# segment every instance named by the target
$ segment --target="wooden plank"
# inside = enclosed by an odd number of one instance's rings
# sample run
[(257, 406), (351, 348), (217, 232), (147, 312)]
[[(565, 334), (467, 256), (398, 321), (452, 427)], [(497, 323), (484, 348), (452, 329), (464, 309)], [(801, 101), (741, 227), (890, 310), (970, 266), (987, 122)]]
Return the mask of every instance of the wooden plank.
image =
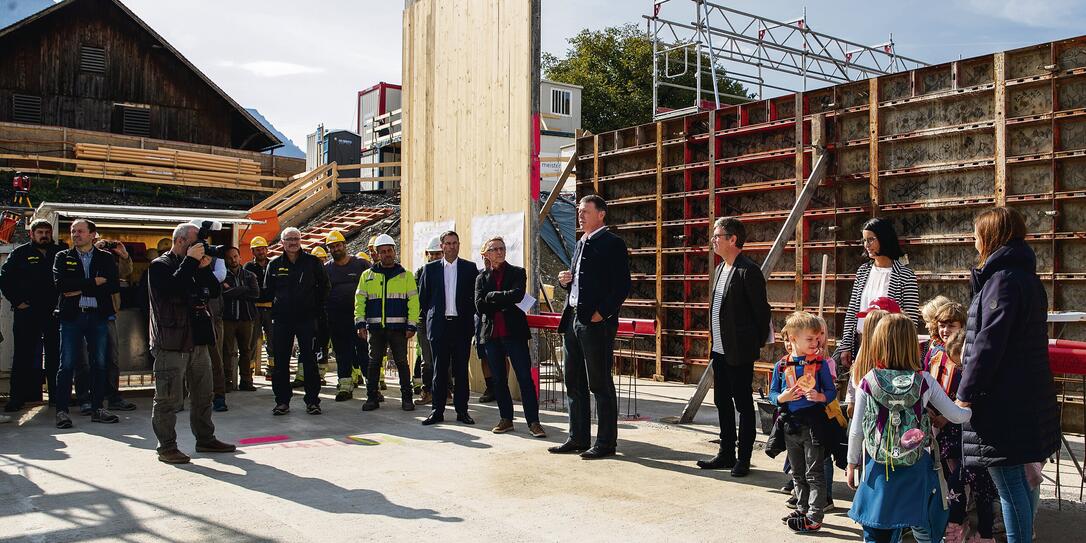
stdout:
[[(662, 304), (664, 295), (663, 284), (663, 229), (662, 225), (663, 217), (663, 194), (664, 190), (663, 171), (663, 123), (657, 121), (655, 147), (656, 153), (656, 184), (655, 197), (656, 219), (655, 262), (656, 281), (655, 288), (656, 325), (655, 344), (655, 372), (653, 377), (655, 381), (666, 381), (666, 376), (662, 360), (663, 348), (662, 332), (665, 322), (664, 309)], [(594, 140), (594, 161), (597, 165), (593, 173), (594, 178), (598, 183), (598, 135)]]
[(561, 174), (539, 214), (539, 220), (541, 221), (545, 219), (554, 203), (557, 199), (566, 181), (574, 170), (577, 159), (574, 157), (570, 157)]
[(1006, 206), (1007, 186), (1007, 174), (1006, 161), (1007, 157), (1006, 140), (1006, 84), (1005, 80), (1006, 58), (1005, 53), (996, 53), (993, 57), (994, 88), (993, 93), (994, 102), (995, 160), (995, 170), (994, 174), (996, 206)]
[(878, 140), (879, 128), (878, 119), (879, 103), (878, 98), (879, 86), (879, 78), (873, 78), (868, 81), (868, 107), (869, 125), (868, 129), (869, 143), (869, 194), (871, 206), (871, 213), (873, 217), (878, 213), (880, 202), (879, 177), (879, 144)]
[(73, 177), (118, 181), (123, 181), (152, 184), (183, 186), (197, 186), (201, 187), (268, 192), (274, 191), (274, 188), (248, 185), (238, 185), (222, 183), (183, 181), (177, 181), (165, 179), (150, 179), (137, 177), (106, 175), (73, 171), (39, 168), (22, 168), (0, 167), (0, 171), (20, 172)]

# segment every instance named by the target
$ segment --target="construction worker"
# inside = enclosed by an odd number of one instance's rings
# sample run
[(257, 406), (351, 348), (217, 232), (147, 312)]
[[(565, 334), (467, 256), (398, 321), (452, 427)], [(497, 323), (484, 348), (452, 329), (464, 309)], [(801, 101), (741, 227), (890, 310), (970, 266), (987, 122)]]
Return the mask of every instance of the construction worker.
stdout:
[(348, 254), (344, 235), (339, 230), (333, 230), (327, 234), (325, 241), (331, 253), (332, 259), (325, 263), (325, 267), (331, 286), (331, 291), (326, 304), (328, 332), (336, 358), (338, 380), (336, 401), (344, 401), (353, 397), (354, 380), (352, 374), (353, 369), (363, 363), (358, 357), (362, 340), (358, 337), (354, 324), (354, 296), (363, 272), (371, 267), (367, 261)]
[[(322, 309), (317, 321), (316, 331), (314, 337), (314, 350), (317, 362), (318, 372), (320, 376), (321, 386), (326, 384), (324, 377), (328, 371), (329, 347), (329, 342), (328, 325), (326, 315)], [(323, 264), (328, 260), (328, 254), (324, 248), (318, 245), (311, 249), (309, 253), (319, 259)], [(296, 371), (294, 379), (292, 383), (292, 388), (304, 388), (304, 372)]]
[(314, 339), (318, 319), (322, 313), (329, 290), (328, 278), (323, 265), (318, 258), (301, 250), (301, 233), (297, 228), (291, 227), (284, 230), (280, 237), (284, 253), (269, 262), (264, 284), (268, 296), (272, 298), (272, 311), (274, 335), (273, 351), (277, 362), (273, 370), (273, 388), (276, 404), (272, 415), (286, 415), (289, 411), (289, 403), (293, 394), (289, 377), (289, 363), (296, 338), (299, 350), (298, 361), (299, 371), (305, 375), (305, 395), (306, 413), (313, 415), (321, 414), (319, 393), (320, 381), (314, 353)]
[(236, 247), (230, 247), (225, 250), (224, 260), (227, 266), (227, 277), (222, 283), (222, 297), (224, 301), (223, 322), (224, 327), (223, 348), (223, 358), (226, 363), (226, 375), (228, 390), (254, 391), (251, 347), (253, 346), (252, 335), (257, 312), (253, 301), (259, 297), (260, 290), (259, 286), (260, 280), (251, 272), (240, 266), (240, 253)]
[[(417, 334), (419, 349), (419, 355), (417, 363), (418, 369), (415, 373), (416, 377), (421, 377), (421, 386), (422, 390), (420, 398), (415, 401), (416, 405), (427, 405), (431, 403), (432, 397), (431, 387), (433, 380), (433, 360), (431, 346), (425, 334)], [(430, 241), (424, 253), (425, 262), (417, 268), (414, 275), (417, 284), (420, 280), (425, 263), (431, 262), (441, 258), (443, 254), (439, 237), (434, 236)], [(422, 324), (420, 319), (418, 325)]]
[(416, 334), (419, 312), (419, 300), (415, 278), (397, 262), (395, 241), (388, 234), (381, 234), (373, 241), (380, 257), (377, 264), (363, 273), (356, 292), (354, 310), (355, 324), (358, 336), (369, 341), (369, 363), (367, 385), (367, 399), (363, 406), (364, 411), (378, 409), (378, 375), (385, 353), (390, 349), (398, 371), (401, 390), (402, 409), (406, 411), (414, 410), (409, 368), (407, 364), (407, 341)]
[(252, 355), (253, 359), (251, 366), (255, 372), (259, 372), (260, 364), (260, 344), (262, 336), (269, 361), (265, 374), (270, 375), (274, 365), (272, 319), (272, 307), (271, 298), (263, 287), (269, 262), (268, 255), (268, 244), (265, 238), (256, 235), (250, 242), (250, 249), (254, 258), (242, 267), (257, 276), (261, 291), (255, 302), (257, 313), (253, 321), (252, 343), (249, 351)]
[[(369, 260), (372, 266), (379, 261), (377, 250), (375, 243), (379, 235), (372, 235), (367, 243), (367, 250), (369, 254)], [(380, 361), (378, 389), (381, 391), (388, 389), (384, 378), (386, 358)], [(378, 401), (382, 402), (384, 401), (384, 397), (382, 393), (378, 392)]]
[(31, 241), (15, 248), (0, 269), (0, 288), (13, 307), (13, 322), (14, 348), (10, 384), (10, 394), (4, 412), (18, 412), (29, 402), (42, 401), (43, 361), (42, 355), (44, 349), (44, 379), (48, 386), (50, 401), (55, 401), (60, 343), (59, 324), (54, 314), (57, 304), (58, 292), (54, 283), (52, 269), (56, 254), (65, 247), (54, 242), (52, 224), (42, 218), (32, 222), (30, 226)]

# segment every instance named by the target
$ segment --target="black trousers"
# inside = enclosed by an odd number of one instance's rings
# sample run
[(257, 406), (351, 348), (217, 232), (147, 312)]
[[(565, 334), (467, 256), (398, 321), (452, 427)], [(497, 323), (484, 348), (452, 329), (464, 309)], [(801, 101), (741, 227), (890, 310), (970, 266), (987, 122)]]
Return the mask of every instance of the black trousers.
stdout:
[(314, 340), (316, 324), (313, 316), (300, 316), (282, 317), (276, 316), (273, 320), (273, 348), (275, 363), (272, 377), (273, 391), (277, 405), (282, 404), (289, 405), (293, 393), (290, 381), (290, 368), (289, 364), (296, 339), (299, 347), (298, 366), (304, 377), (304, 401), (307, 406), (320, 403), (320, 377), (316, 364), (314, 348)]
[(468, 400), (470, 395), (468, 379), (468, 365), (473, 334), (471, 325), (465, 326), (461, 319), (472, 320), (472, 315), (448, 320), (441, 337), (430, 341), (434, 361), (433, 368), (432, 403), (433, 411), (438, 414), (444, 413), (447, 396), (443, 391), (447, 391), (449, 387), (449, 377), (451, 372), (454, 388), (453, 394), (455, 411), (459, 414), (468, 413)]
[[(363, 360), (368, 360), (368, 354), (364, 354), (364, 348), (360, 344), (365, 341), (358, 337), (353, 318), (353, 314), (340, 315), (334, 314), (329, 314), (328, 325), (328, 330), (337, 365), (337, 377), (341, 379), (352, 377), (352, 369), (356, 367), (368, 368), (368, 364), (363, 364)], [(364, 359), (359, 358), (364, 355)]]
[[(10, 381), (10, 403), (14, 406), (21, 406), (27, 402), (37, 402), (42, 400), (42, 379), (47, 383), (51, 401), (56, 387), (56, 379), (59, 366), (60, 342), (59, 323), (49, 307), (41, 311), (32, 306), (24, 309), (14, 309), (13, 328), (14, 341), (12, 366)], [(43, 353), (44, 355), (44, 374), (43, 371)]]
[(589, 392), (595, 397), (598, 425), (595, 446), (603, 448), (615, 448), (617, 440), (617, 398), (612, 376), (614, 340), (618, 329), (618, 319), (611, 319), (586, 325), (574, 319), (570, 327), (565, 333), (563, 344), (566, 391), (570, 422), (570, 440), (580, 445), (588, 445), (590, 440), (591, 412), (589, 404)]
[(391, 351), (393, 360), (396, 366), (401, 388), (401, 400), (410, 402), (413, 396), (411, 382), (411, 376), (407, 362), (407, 343), (406, 330), (391, 330), (373, 327), (369, 329), (368, 335), (369, 357), (366, 386), (368, 399), (373, 401), (377, 399), (380, 376), (380, 370), (384, 362), (385, 353)]
[[(755, 415), (752, 395), (753, 361), (736, 366), (727, 365), (720, 354), (713, 352), (711, 356), (714, 375), (714, 403), (718, 411), (720, 431), (720, 452), (735, 457), (740, 461), (750, 462), (755, 436)], [(736, 423), (736, 412), (739, 412), (739, 427), (737, 436)]]

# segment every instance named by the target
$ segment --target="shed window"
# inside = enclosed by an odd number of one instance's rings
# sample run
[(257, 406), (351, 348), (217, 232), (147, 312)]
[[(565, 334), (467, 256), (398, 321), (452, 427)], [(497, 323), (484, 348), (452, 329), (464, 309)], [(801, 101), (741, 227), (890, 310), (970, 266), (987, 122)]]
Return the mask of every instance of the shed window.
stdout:
[(80, 70), (85, 72), (101, 74), (105, 72), (106, 66), (106, 57), (104, 48), (84, 45), (80, 50)]
[(40, 96), (17, 94), (12, 94), (12, 120), (17, 123), (38, 124), (42, 124), (42, 100)]
[(571, 107), (571, 92), (567, 90), (557, 89), (552, 89), (551, 98), (551, 109), (552, 113), (566, 116), (570, 115)]

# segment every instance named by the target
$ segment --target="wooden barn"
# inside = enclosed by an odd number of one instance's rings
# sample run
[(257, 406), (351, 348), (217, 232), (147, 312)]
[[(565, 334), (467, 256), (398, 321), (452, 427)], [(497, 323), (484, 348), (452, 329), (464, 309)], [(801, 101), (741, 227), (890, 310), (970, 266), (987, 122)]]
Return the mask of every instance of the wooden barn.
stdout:
[(54, 126), (259, 152), (283, 146), (281, 141), (122, 3), (116, 0), (65, 0), (0, 30), (0, 109), (0, 122)]

